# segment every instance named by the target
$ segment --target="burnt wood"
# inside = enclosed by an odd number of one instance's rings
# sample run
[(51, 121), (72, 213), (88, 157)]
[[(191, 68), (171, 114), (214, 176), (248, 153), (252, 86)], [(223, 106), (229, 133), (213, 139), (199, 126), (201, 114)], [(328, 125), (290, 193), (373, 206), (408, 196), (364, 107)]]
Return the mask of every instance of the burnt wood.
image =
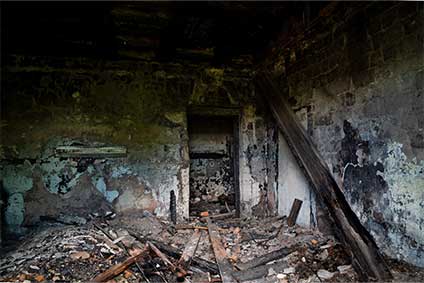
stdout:
[(238, 271), (233, 272), (233, 277), (238, 281), (236, 282), (240, 282), (264, 278), (268, 275), (268, 273), (271, 268), (277, 272), (281, 272), (286, 268), (288, 267), (288, 263), (283, 261), (281, 261), (274, 263), (270, 264), (266, 264), (258, 266), (244, 270)]
[[(130, 234), (139, 240), (139, 241), (144, 242), (147, 240), (155, 244), (156, 247), (160, 249), (163, 253), (175, 259), (179, 259), (182, 255), (182, 251), (179, 249), (158, 241), (154, 239), (150, 238), (142, 238), (137, 235), (138, 234), (132, 233)], [(201, 258), (197, 257), (193, 257), (191, 260), (191, 265), (196, 267), (206, 272), (209, 272), (213, 274), (218, 274), (219, 272), (217, 264)]]
[(232, 275), (232, 266), (228, 260), (226, 251), (222, 244), (220, 235), (218, 231), (218, 227), (208, 218), (208, 227), (209, 237), (211, 242), (215, 257), (220, 273), (222, 283), (227, 283), (234, 282), (234, 279)]
[(247, 262), (243, 263), (237, 263), (236, 267), (241, 270), (249, 270), (258, 266), (264, 265), (268, 263), (269, 262), (280, 259), (288, 255), (293, 252), (300, 246), (297, 245), (293, 245), (295, 246), (286, 247), (276, 250), (261, 256), (255, 258)]
[(107, 270), (101, 273), (91, 280), (91, 282), (105, 282), (113, 278), (123, 272), (127, 269), (133, 264), (140, 260), (147, 255), (149, 249), (147, 245), (144, 249), (137, 254), (129, 257), (123, 262), (115, 265), (110, 268)]
[(195, 231), (186, 246), (181, 256), (181, 257), (177, 263), (177, 266), (179, 266), (185, 270), (187, 270), (190, 265), (191, 261), (195, 254), (196, 253), (199, 242), (202, 236), (202, 231), (200, 230), (195, 230)]
[(288, 226), (294, 226), (296, 222), (298, 216), (303, 202), (302, 201), (298, 199), (294, 199), (287, 222)]
[(343, 243), (347, 251), (349, 251), (353, 257), (353, 265), (360, 276), (360, 280), (367, 281), (374, 280), (385, 281), (389, 281), (392, 277), (391, 273), (374, 240), (370, 234), (362, 225), (360, 221), (350, 207), (338, 185), (331, 174), (329, 169), (311, 140), (300, 123), (286, 100), (284, 94), (272, 80), (270, 74), (264, 70), (257, 73), (255, 80), (257, 91), (267, 101), (278, 126), (290, 147), (292, 152), (319, 199), (327, 208), (334, 224), (338, 236)]

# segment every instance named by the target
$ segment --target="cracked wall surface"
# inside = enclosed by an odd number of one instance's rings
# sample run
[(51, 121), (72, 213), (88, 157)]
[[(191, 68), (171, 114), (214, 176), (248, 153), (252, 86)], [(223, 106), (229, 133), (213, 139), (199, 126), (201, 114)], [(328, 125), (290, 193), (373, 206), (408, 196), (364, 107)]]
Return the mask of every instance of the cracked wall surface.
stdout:
[(290, 103), (328, 165), (350, 204), (362, 223), (371, 233), (382, 250), (388, 255), (424, 267), (424, 166), (424, 123), (423, 68), (424, 57), (423, 42), (424, 20), (423, 3), (394, 3), (376, 3), (351, 7), (339, 4), (333, 11), (323, 11), (318, 25), (313, 28), (314, 32), (302, 37), (291, 45), (281, 49), (275, 48), (272, 65), (275, 75), (280, 78), (281, 88), (288, 94)]

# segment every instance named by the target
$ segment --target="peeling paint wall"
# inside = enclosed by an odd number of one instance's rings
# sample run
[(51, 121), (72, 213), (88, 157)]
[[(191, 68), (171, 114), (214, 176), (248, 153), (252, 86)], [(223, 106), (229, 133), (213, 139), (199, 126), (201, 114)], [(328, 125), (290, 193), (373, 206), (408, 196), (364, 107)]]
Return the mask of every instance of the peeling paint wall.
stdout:
[[(184, 66), (177, 64), (160, 64), (153, 62), (108, 62), (86, 59), (20, 56), (8, 57), (2, 72), (1, 175), (7, 196), (6, 213), (6, 222), (10, 231), (16, 233), (25, 232), (23, 227), (37, 224), (42, 216), (58, 217), (61, 213), (86, 217), (90, 212), (114, 210), (120, 213), (130, 213), (140, 210), (147, 210), (160, 216), (169, 217), (170, 191), (174, 190), (177, 200), (177, 214), (181, 219), (188, 217), (189, 193), (189, 158), (187, 120), (187, 107), (203, 105), (238, 108), (241, 113), (240, 137), (243, 141), (240, 148), (242, 191), (242, 214), (270, 215), (275, 213), (275, 148), (271, 123), (263, 110), (253, 106), (256, 102), (249, 70), (218, 69), (201, 66)], [(96, 146), (124, 146), (129, 150), (126, 158), (60, 158), (54, 155), (55, 147), (65, 145)]]
[(424, 266), (424, 125), (423, 68), (424, 57), (423, 42), (424, 20), (423, 3), (394, 2), (352, 6), (340, 5), (329, 15), (321, 18), (313, 34), (304, 37), (283, 49), (276, 48), (272, 64), (276, 76), (280, 77), (281, 87), (289, 96), (292, 105), (344, 192), (347, 199), (365, 227), (371, 232), (381, 249), (391, 257), (401, 259), (420, 266)]
[(278, 214), (288, 216), (290, 212), (294, 199), (302, 200), (303, 203), (296, 222), (299, 225), (306, 227), (315, 227), (316, 223), (316, 211), (315, 196), (307, 180), (292, 153), (281, 132), (278, 137), (279, 156), (278, 159)]
[(257, 107), (250, 105), (242, 109), (240, 125), (240, 182), (241, 190), (240, 195), (242, 211), (261, 217), (275, 215), (277, 212), (276, 200), (277, 178), (277, 131), (276, 126), (270, 118), (271, 117), (256, 115)]

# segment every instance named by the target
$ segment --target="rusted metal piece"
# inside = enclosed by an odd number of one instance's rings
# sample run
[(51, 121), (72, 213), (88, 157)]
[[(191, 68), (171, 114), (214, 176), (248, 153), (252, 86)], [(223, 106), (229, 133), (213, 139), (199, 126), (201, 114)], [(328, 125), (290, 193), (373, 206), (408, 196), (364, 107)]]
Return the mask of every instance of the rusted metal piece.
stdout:
[(212, 222), (210, 218), (207, 219), (209, 236), (211, 242), (220, 273), (221, 278), (223, 283), (227, 283), (234, 282), (235, 280), (232, 275), (233, 270), (228, 258), (227, 254), (222, 244), (219, 232), (217, 226)]

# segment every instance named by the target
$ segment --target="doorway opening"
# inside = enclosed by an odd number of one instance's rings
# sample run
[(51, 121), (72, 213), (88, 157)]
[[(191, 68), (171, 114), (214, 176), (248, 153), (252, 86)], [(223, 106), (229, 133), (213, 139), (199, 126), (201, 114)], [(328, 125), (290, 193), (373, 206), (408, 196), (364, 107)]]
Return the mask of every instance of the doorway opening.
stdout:
[(239, 142), (238, 131), (238, 116), (214, 116), (188, 115), (188, 122), (189, 145), (190, 167), (190, 200), (189, 207), (190, 215), (194, 215), (198, 216), (200, 212), (208, 211), (211, 215), (229, 212), (234, 212), (239, 216), (239, 206), (238, 157), (238, 146)]

